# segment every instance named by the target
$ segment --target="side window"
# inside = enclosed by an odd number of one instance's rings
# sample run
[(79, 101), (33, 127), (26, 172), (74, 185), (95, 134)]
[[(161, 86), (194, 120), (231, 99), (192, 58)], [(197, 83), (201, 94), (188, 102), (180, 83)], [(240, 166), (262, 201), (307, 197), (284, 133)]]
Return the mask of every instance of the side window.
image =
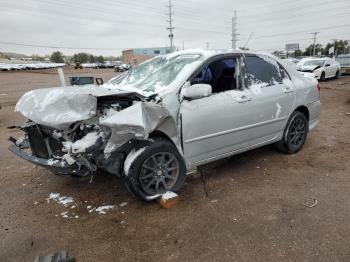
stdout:
[(244, 82), (246, 87), (248, 87), (257, 84), (261, 84), (272, 85), (277, 82), (281, 83), (283, 78), (282, 78), (279, 65), (275, 60), (269, 57), (251, 56), (246, 56), (244, 60)]
[(212, 85), (212, 93), (218, 93), (231, 90), (237, 89), (236, 72), (236, 68), (237, 64), (235, 58), (224, 58), (226, 59), (221, 59), (213, 62), (206, 66), (199, 72), (197, 76), (192, 79), (191, 84), (203, 83)]

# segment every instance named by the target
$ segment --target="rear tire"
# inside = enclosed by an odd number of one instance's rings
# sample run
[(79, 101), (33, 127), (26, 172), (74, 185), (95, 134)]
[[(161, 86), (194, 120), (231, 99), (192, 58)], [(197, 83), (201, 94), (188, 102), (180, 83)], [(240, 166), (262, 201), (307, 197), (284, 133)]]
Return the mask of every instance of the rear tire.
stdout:
[(282, 139), (277, 144), (278, 149), (282, 152), (288, 154), (293, 154), (299, 151), (303, 146), (305, 142), (307, 137), (308, 127), (308, 121), (305, 115), (298, 111), (294, 111), (287, 123), (285, 130), (284, 130)]
[(156, 195), (162, 194), (168, 191), (176, 192), (183, 186), (186, 176), (186, 166), (183, 158), (179, 153), (176, 147), (170, 142), (164, 139), (158, 140), (158, 139), (153, 143), (139, 148), (139, 150), (143, 150), (132, 162), (130, 168), (124, 176), (127, 188), (136, 196), (145, 201), (152, 200), (152, 197)]

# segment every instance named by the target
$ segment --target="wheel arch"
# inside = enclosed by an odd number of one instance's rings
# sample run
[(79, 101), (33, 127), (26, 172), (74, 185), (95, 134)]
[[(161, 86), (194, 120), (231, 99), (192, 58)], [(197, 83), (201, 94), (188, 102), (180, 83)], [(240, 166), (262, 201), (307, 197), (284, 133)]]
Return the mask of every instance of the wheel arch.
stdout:
[(300, 112), (304, 114), (308, 121), (310, 120), (310, 115), (309, 110), (306, 106), (302, 105), (304, 106), (300, 106), (295, 109), (295, 111), (296, 111)]

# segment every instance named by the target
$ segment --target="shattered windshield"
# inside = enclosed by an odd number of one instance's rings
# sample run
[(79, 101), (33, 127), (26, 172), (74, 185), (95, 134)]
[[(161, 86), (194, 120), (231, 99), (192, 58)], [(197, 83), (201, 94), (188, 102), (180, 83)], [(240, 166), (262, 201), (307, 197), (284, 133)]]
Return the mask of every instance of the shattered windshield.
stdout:
[(135, 88), (143, 91), (150, 92), (154, 92), (161, 88), (169, 85), (174, 82), (177, 77), (185, 67), (197, 61), (199, 61), (204, 58), (198, 54), (191, 55), (187, 54), (185, 55), (180, 55), (170, 58), (162, 56), (157, 57), (143, 63), (131, 69), (121, 81), (111, 81), (117, 88), (126, 89)]
[(323, 66), (323, 65), (325, 61), (326, 60), (313, 60), (309, 61), (306, 61), (304, 64), (304, 66)]

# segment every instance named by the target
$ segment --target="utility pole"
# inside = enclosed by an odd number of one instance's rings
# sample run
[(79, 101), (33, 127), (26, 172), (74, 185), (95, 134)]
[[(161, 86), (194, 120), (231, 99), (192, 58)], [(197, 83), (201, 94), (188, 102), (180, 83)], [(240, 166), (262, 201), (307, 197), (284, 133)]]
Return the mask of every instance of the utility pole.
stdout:
[(317, 34), (321, 33), (319, 32), (313, 32), (309, 34), (313, 34), (314, 35), (313, 40), (314, 40), (313, 45), (313, 51), (312, 56), (316, 55), (315, 54), (315, 49)]
[(237, 40), (238, 42), (237, 35), (238, 37), (237, 30), (237, 12), (235, 9), (234, 14), (234, 16), (232, 18), (232, 40), (231, 38), (232, 44), (232, 49), (236, 49), (237, 47)]
[(182, 41), (182, 50), (186, 49), (185, 48), (185, 43), (186, 42)]
[(173, 39), (174, 35), (173, 34), (173, 29), (174, 31), (175, 27), (173, 27), (173, 9), (172, 0), (169, 0), (169, 5), (166, 7), (169, 9), (169, 13), (165, 14), (169, 16), (169, 20), (166, 21), (169, 23), (169, 27), (165, 28), (168, 30), (169, 30), (170, 46), (170, 52), (173, 52), (174, 50), (174, 46)]
[(210, 42), (206, 42), (206, 49), (209, 50)]

